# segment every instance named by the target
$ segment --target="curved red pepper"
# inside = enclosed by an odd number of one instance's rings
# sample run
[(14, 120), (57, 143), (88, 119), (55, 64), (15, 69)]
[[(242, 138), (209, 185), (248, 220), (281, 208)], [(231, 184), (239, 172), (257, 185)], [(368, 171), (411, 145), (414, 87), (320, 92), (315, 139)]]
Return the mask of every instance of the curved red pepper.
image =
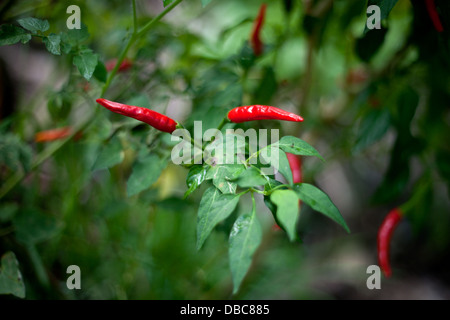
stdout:
[(251, 44), (255, 56), (258, 56), (262, 54), (264, 45), (260, 38), (260, 34), (264, 21), (267, 6), (265, 3), (261, 5), (258, 15), (255, 20), (251, 35)]
[(402, 218), (402, 213), (399, 208), (395, 208), (389, 212), (383, 221), (379, 229), (377, 237), (378, 257), (380, 267), (384, 273), (386, 277), (390, 277), (392, 273), (389, 260), (390, 243), (392, 235), (396, 227)]
[(299, 122), (303, 121), (303, 118), (293, 113), (285, 111), (276, 107), (260, 105), (253, 105), (249, 106), (245, 106), (237, 107), (229, 111), (228, 116), (229, 120), (234, 123), (238, 123), (259, 120), (281, 120), (288, 121)]
[(97, 99), (96, 102), (113, 112), (126, 116), (130, 117), (148, 124), (153, 127), (161, 131), (171, 133), (176, 129), (177, 122), (170, 118), (166, 116), (152, 110), (146, 108), (135, 106), (131, 106), (111, 101), (104, 99)]
[(426, 7), (429, 15), (432, 21), (435, 28), (438, 32), (443, 32), (444, 30), (443, 26), (440, 20), (438, 12), (437, 12), (434, 0), (426, 0)]

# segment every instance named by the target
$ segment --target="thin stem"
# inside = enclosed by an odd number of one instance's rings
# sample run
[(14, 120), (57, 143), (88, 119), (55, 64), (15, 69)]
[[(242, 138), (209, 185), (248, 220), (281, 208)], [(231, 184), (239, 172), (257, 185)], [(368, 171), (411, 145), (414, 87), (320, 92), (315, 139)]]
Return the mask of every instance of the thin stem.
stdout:
[(125, 58), (129, 50), (136, 40), (137, 39), (136, 34), (133, 33), (127, 44), (127, 45), (121, 53), (114, 68), (109, 75), (105, 84), (102, 90), (101, 97), (105, 97), (104, 96), (107, 90), (110, 86), (113, 79), (117, 73), (119, 68), (121, 64)]
[(137, 15), (136, 5), (136, 1), (134, 0), (132, 0), (133, 17), (133, 33), (136, 34), (138, 30)]
[(259, 193), (260, 194), (267, 195), (267, 192), (260, 190), (252, 188), (250, 188), (250, 189), (253, 195), (253, 192)]
[(149, 30), (150, 30), (153, 25), (160, 20), (168, 13), (179, 4), (184, 0), (176, 0), (170, 5), (162, 12), (156, 17), (149, 22), (144, 26), (137, 32), (137, 36), (140, 37), (144, 34)]
[[(109, 75), (105, 84), (102, 90), (101, 97), (104, 96), (126, 55), (136, 40), (151, 28), (156, 22), (160, 20), (183, 0), (176, 0), (160, 14), (148, 23), (138, 32), (133, 32), (133, 33), (126, 46), (120, 55), (114, 68)], [(40, 153), (32, 164), (31, 171), (35, 169), (42, 163), (49, 158), (71, 140), (77, 132), (82, 131), (90, 125), (96, 118), (96, 112), (90, 118), (81, 123), (78, 127), (75, 127), (73, 132), (65, 139), (54, 143)], [(26, 174), (25, 172), (16, 172), (6, 181), (0, 189), (0, 199), (4, 197), (9, 192), (21, 181), (25, 178)]]
[(217, 128), (217, 130), (221, 131), (221, 130), (226, 124), (230, 122), (230, 121), (227, 116), (225, 116)]
[[(120, 55), (114, 68), (109, 75), (105, 84), (102, 90), (101, 97), (105, 97), (104, 96), (118, 70), (120, 66), (127, 54), (129, 50), (135, 42), (138, 39), (144, 35), (147, 31), (151, 29), (154, 24), (159, 21), (168, 13), (180, 3), (184, 0), (178, 0), (174, 2), (156, 17), (146, 24), (141, 30), (137, 31), (137, 20), (134, 24), (135, 28), (133, 33), (126, 46)], [(134, 12), (135, 7), (133, 7)]]
[(252, 190), (251, 194), (252, 202), (252, 216), (254, 216), (256, 212), (256, 203), (253, 190)]

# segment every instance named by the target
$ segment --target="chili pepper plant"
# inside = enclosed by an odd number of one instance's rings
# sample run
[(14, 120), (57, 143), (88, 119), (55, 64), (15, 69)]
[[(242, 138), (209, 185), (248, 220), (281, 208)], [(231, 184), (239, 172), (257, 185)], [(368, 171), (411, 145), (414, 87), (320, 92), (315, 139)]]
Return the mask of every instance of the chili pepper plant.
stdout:
[[(449, 119), (450, 4), (444, 0), (295, 1), (181, 0), (77, 1), (75, 6), (64, 1), (11, 0), (0, 3), (0, 294), (8, 299), (258, 299), (343, 298), (380, 296), (366, 288), (367, 266), (380, 265), (385, 298), (412, 274), (426, 282), (433, 277), (448, 285), (450, 226), (448, 192), (450, 184)], [(81, 290), (71, 290), (66, 282), (74, 265), (81, 270)], [(380, 7), (380, 28), (371, 28), (367, 22), (373, 18), (373, 4)], [(418, 290), (406, 290), (400, 293), (408, 297)]]

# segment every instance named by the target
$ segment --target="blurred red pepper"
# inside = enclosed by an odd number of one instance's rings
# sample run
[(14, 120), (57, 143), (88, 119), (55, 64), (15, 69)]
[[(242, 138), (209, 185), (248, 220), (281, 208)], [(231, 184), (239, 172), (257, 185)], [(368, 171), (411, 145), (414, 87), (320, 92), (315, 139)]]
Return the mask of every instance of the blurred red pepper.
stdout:
[(70, 127), (62, 127), (64, 128), (60, 128), (42, 131), (35, 134), (35, 142), (49, 142), (66, 138), (67, 137), (72, 133), (72, 128)]
[(443, 26), (440, 20), (439, 15), (436, 8), (434, 0), (426, 0), (426, 7), (429, 15), (435, 28), (438, 32), (443, 32), (444, 30)]
[(262, 27), (264, 23), (264, 20), (267, 6), (265, 3), (261, 5), (258, 15), (255, 20), (253, 28), (251, 35), (251, 45), (255, 56), (258, 56), (262, 54), (264, 45), (260, 38), (260, 35)]
[[(121, 72), (129, 70), (133, 65), (133, 62), (130, 60), (126, 58), (125, 58), (119, 67), (118, 71)], [(105, 64), (106, 70), (109, 72), (113, 70), (117, 62), (117, 59), (110, 59), (112, 60), (108, 60)]]

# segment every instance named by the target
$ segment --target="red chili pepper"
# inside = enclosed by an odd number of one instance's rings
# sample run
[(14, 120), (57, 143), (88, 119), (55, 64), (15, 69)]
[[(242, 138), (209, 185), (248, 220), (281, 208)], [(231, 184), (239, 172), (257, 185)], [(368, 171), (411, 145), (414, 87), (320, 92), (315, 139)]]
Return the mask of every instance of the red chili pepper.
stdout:
[(63, 139), (70, 135), (72, 131), (71, 127), (62, 127), (64, 128), (53, 129), (39, 132), (35, 134), (35, 142), (48, 142)]
[(293, 177), (293, 182), (296, 183), (301, 183), (302, 181), (302, 177), (301, 164), (302, 164), (301, 160), (301, 156), (292, 154), (290, 153), (286, 153)]
[(171, 133), (176, 129), (177, 122), (170, 118), (166, 116), (152, 110), (146, 108), (135, 106), (131, 106), (111, 101), (104, 99), (97, 99), (96, 102), (113, 112), (129, 117), (130, 117), (148, 124), (153, 127), (161, 131)]
[[(132, 61), (126, 58), (125, 58), (120, 65), (118, 71), (120, 72), (128, 70), (132, 67), (133, 63)], [(110, 59), (112, 60), (108, 60), (105, 64), (106, 70), (109, 72), (113, 70), (117, 62), (117, 59)]]
[(392, 235), (396, 227), (402, 218), (402, 212), (399, 208), (395, 208), (388, 213), (381, 225), (379, 229), (377, 238), (378, 254), (378, 258), (380, 267), (384, 273), (386, 277), (390, 277), (392, 273), (389, 260), (389, 255), (390, 243)]
[(262, 54), (264, 45), (260, 38), (260, 34), (264, 21), (266, 10), (267, 5), (265, 3), (261, 5), (258, 15), (255, 20), (253, 28), (251, 35), (251, 44), (255, 56), (258, 56)]
[(299, 122), (303, 121), (303, 118), (293, 113), (288, 112), (278, 108), (270, 106), (258, 105), (252, 105), (250, 106), (245, 106), (237, 107), (233, 109), (228, 112), (228, 119), (234, 123), (238, 123), (259, 120), (281, 120), (288, 121)]
[(434, 0), (426, 0), (426, 7), (429, 15), (432, 21), (435, 28), (438, 32), (443, 32), (444, 30), (443, 26), (440, 20), (439, 15), (436, 9), (435, 2)]

